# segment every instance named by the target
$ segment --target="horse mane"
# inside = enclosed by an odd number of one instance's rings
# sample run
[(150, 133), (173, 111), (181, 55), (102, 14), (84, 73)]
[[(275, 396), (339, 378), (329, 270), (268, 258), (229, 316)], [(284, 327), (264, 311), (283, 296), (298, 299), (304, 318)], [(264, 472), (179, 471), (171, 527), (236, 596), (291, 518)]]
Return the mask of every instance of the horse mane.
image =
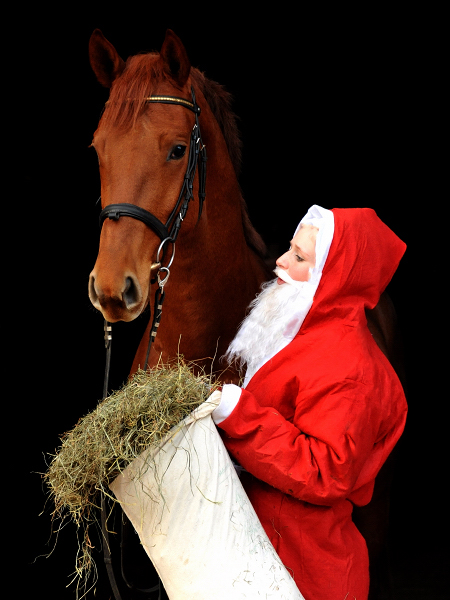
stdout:
[[(121, 76), (115, 80), (111, 88), (110, 95), (101, 118), (102, 126), (126, 129), (132, 128), (147, 106), (145, 99), (155, 93), (159, 84), (167, 78), (162, 66), (158, 53), (149, 52), (132, 56), (127, 59), (125, 68)], [(236, 176), (240, 175), (242, 154), (242, 144), (237, 123), (237, 118), (231, 108), (232, 96), (221, 84), (206, 78), (204, 74), (192, 66), (191, 71), (191, 78), (200, 89), (221, 129)], [(242, 219), (245, 239), (247, 243), (259, 256), (264, 257), (266, 253), (266, 247), (261, 237), (252, 226), (245, 201), (242, 196)]]

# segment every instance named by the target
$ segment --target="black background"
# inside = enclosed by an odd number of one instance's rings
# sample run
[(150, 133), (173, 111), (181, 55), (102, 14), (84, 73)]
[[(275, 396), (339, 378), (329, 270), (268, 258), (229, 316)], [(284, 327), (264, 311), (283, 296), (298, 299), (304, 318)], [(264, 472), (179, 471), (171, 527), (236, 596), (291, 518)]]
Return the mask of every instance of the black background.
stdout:
[[(73, 587), (66, 589), (75, 560), (75, 533), (71, 525), (62, 531), (54, 552), (48, 559), (51, 520), (40, 475), (46, 468), (46, 456), (59, 446), (58, 436), (74, 426), (79, 418), (94, 408), (102, 392), (104, 357), (101, 316), (91, 307), (87, 294), (87, 280), (97, 254), (99, 178), (95, 153), (88, 148), (107, 94), (90, 71), (87, 49), (90, 33), (98, 26), (124, 58), (140, 51), (159, 50), (168, 26), (180, 36), (194, 65), (232, 92), (244, 143), (241, 184), (252, 221), (275, 256), (281, 252), (306, 209), (314, 202), (326, 207), (369, 206), (408, 244), (408, 250), (388, 290), (396, 306), (405, 346), (410, 410), (407, 426), (399, 447), (399, 459), (392, 494), (391, 538), (396, 598), (443, 600), (446, 510), (444, 397), (439, 345), (443, 330), (439, 297), (438, 243), (446, 220), (444, 198), (437, 181), (442, 170), (440, 97), (441, 80), (436, 63), (442, 49), (437, 15), (386, 10), (316, 9), (314, 16), (301, 8), (293, 11), (280, 2), (275, 11), (253, 10), (244, 14), (231, 5), (213, 7), (172, 4), (170, 8), (155, 9), (140, 3), (104, 14), (94, 4), (88, 8), (71, 5), (59, 10), (36, 9), (5, 24), (13, 33), (6, 58), (6, 100), (18, 113), (10, 121), (7, 107), (5, 127), (13, 127), (9, 140), (11, 171), (5, 174), (15, 190), (12, 217), (2, 221), (20, 232), (15, 241), (20, 265), (6, 287), (7, 306), (16, 306), (13, 291), (22, 290), (20, 308), (7, 313), (7, 324), (18, 332), (11, 342), (11, 411), (3, 430), (19, 432), (20, 450), (13, 467), (5, 460), (4, 494), (11, 504), (4, 514), (10, 558), (21, 574), (14, 597), (26, 598), (37, 592), (50, 600), (75, 598)], [(115, 327), (112, 383), (115, 388), (125, 380), (144, 321)], [(107, 586), (101, 574), (97, 598), (109, 598)], [(13, 327), (16, 319), (25, 327)]]

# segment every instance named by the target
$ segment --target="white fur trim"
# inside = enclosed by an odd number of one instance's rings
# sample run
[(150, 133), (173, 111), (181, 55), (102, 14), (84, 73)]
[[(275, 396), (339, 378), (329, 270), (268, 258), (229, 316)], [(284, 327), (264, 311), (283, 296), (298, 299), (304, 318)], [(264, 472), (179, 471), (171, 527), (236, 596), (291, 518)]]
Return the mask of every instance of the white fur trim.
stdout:
[[(212, 412), (212, 417), (215, 424), (218, 424), (225, 420), (233, 411), (237, 404), (240, 398), (242, 390), (241, 388), (233, 384), (225, 384), (222, 388), (220, 403)], [(216, 391), (212, 396), (216, 393)]]
[(311, 276), (309, 282), (314, 285), (316, 290), (317, 289), (333, 238), (334, 234), (334, 216), (331, 211), (317, 205), (313, 205), (309, 209), (307, 213), (300, 222), (295, 232), (296, 233), (302, 224), (311, 225), (319, 229), (316, 239), (315, 251), (316, 253), (316, 262), (314, 267), (311, 272)]

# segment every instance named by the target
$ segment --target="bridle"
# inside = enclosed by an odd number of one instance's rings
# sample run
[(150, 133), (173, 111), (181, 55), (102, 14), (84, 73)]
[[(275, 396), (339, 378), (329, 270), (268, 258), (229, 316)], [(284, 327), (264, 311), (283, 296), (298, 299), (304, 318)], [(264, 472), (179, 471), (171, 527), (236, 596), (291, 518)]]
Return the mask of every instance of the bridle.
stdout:
[[(199, 172), (199, 187), (198, 194), (199, 204), (198, 221), (201, 216), (205, 198), (206, 176), (206, 148), (202, 141), (201, 132), (198, 118), (201, 110), (197, 104), (193, 87), (191, 87), (192, 102), (184, 98), (172, 96), (151, 96), (145, 99), (146, 103), (157, 103), (177, 105), (182, 106), (192, 111), (195, 115), (195, 123), (191, 133), (188, 157), (188, 162), (182, 186), (176, 203), (165, 224), (149, 211), (130, 203), (111, 204), (107, 206), (100, 212), (99, 223), (101, 228), (106, 218), (117, 220), (124, 216), (130, 217), (142, 221), (160, 237), (161, 243), (157, 251), (156, 262), (152, 264), (151, 269), (157, 269), (156, 277), (158, 282), (158, 286), (155, 296), (155, 306), (144, 368), (147, 369), (151, 346), (155, 338), (161, 317), (162, 306), (165, 296), (164, 287), (168, 280), (170, 273), (169, 269), (173, 261), (175, 253), (175, 243), (190, 202), (193, 198), (193, 185), (197, 167)], [(106, 320), (104, 325), (105, 337), (105, 345), (107, 352), (104, 382), (103, 396), (106, 397), (108, 386), (112, 335), (112, 326)], [(165, 251), (167, 243), (172, 243), (172, 253), (168, 266), (161, 266)]]
[[(158, 286), (155, 295), (155, 299), (153, 319), (149, 337), (144, 369), (147, 370), (151, 346), (156, 336), (162, 312), (162, 307), (165, 296), (164, 288), (168, 280), (175, 253), (175, 243), (190, 202), (193, 198), (193, 185), (196, 172), (198, 166), (199, 178), (199, 187), (198, 194), (199, 204), (198, 221), (201, 216), (205, 198), (206, 176), (206, 148), (202, 141), (199, 122), (200, 108), (197, 104), (193, 87), (191, 87), (192, 102), (182, 97), (168, 96), (151, 96), (145, 99), (146, 103), (157, 103), (179, 105), (191, 110), (195, 115), (195, 123), (191, 133), (187, 167), (182, 186), (176, 203), (165, 224), (150, 212), (136, 205), (128, 203), (111, 204), (107, 206), (100, 212), (99, 223), (101, 228), (105, 219), (118, 220), (124, 216), (133, 218), (143, 222), (157, 234), (161, 241), (156, 256), (156, 262), (152, 264), (151, 270), (157, 270), (156, 279), (151, 279), (152, 284), (157, 280)], [(121, 596), (117, 586), (112, 566), (106, 517), (106, 508), (104, 495), (102, 495), (102, 508), (101, 521), (104, 540), (104, 560), (106, 565), (111, 586), (116, 600), (121, 600)], [(107, 397), (108, 390), (112, 337), (112, 325), (105, 320), (104, 325), (104, 334), (106, 353), (106, 358), (103, 393), (103, 399)], [(160, 590), (159, 582), (154, 588), (144, 590), (138, 589), (128, 582), (122, 569), (122, 577), (128, 587), (142, 593), (150, 593)], [(172, 254), (166, 266), (162, 265), (165, 255), (166, 247), (168, 243), (172, 243)]]
[(151, 96), (145, 99), (146, 103), (157, 103), (170, 104), (182, 106), (195, 113), (195, 123), (191, 133), (188, 160), (188, 164), (178, 199), (165, 224), (164, 224), (150, 212), (135, 205), (127, 203), (113, 204), (106, 206), (99, 215), (100, 228), (106, 218), (117, 220), (122, 216), (132, 217), (143, 222), (159, 236), (162, 242), (168, 241), (175, 243), (180, 228), (188, 207), (189, 203), (193, 196), (193, 183), (197, 165), (199, 166), (199, 213), (198, 218), (200, 218), (205, 198), (206, 168), (206, 151), (201, 139), (201, 135), (198, 117), (200, 113), (200, 108), (196, 102), (194, 90), (191, 86), (192, 102), (182, 98), (170, 96)]

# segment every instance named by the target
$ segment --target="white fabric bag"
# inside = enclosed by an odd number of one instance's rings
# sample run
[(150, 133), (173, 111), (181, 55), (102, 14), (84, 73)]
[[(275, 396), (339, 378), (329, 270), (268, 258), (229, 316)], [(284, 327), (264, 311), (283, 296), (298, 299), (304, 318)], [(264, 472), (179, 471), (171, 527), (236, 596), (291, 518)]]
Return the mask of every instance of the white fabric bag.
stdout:
[(243, 488), (211, 417), (211, 411), (219, 404), (220, 392), (211, 397), (170, 432), (159, 446), (145, 451), (118, 476), (110, 486), (139, 536), (144, 548), (154, 565), (171, 600), (239, 600), (243, 599), (274, 600), (303, 600), (303, 597), (273, 548)]

